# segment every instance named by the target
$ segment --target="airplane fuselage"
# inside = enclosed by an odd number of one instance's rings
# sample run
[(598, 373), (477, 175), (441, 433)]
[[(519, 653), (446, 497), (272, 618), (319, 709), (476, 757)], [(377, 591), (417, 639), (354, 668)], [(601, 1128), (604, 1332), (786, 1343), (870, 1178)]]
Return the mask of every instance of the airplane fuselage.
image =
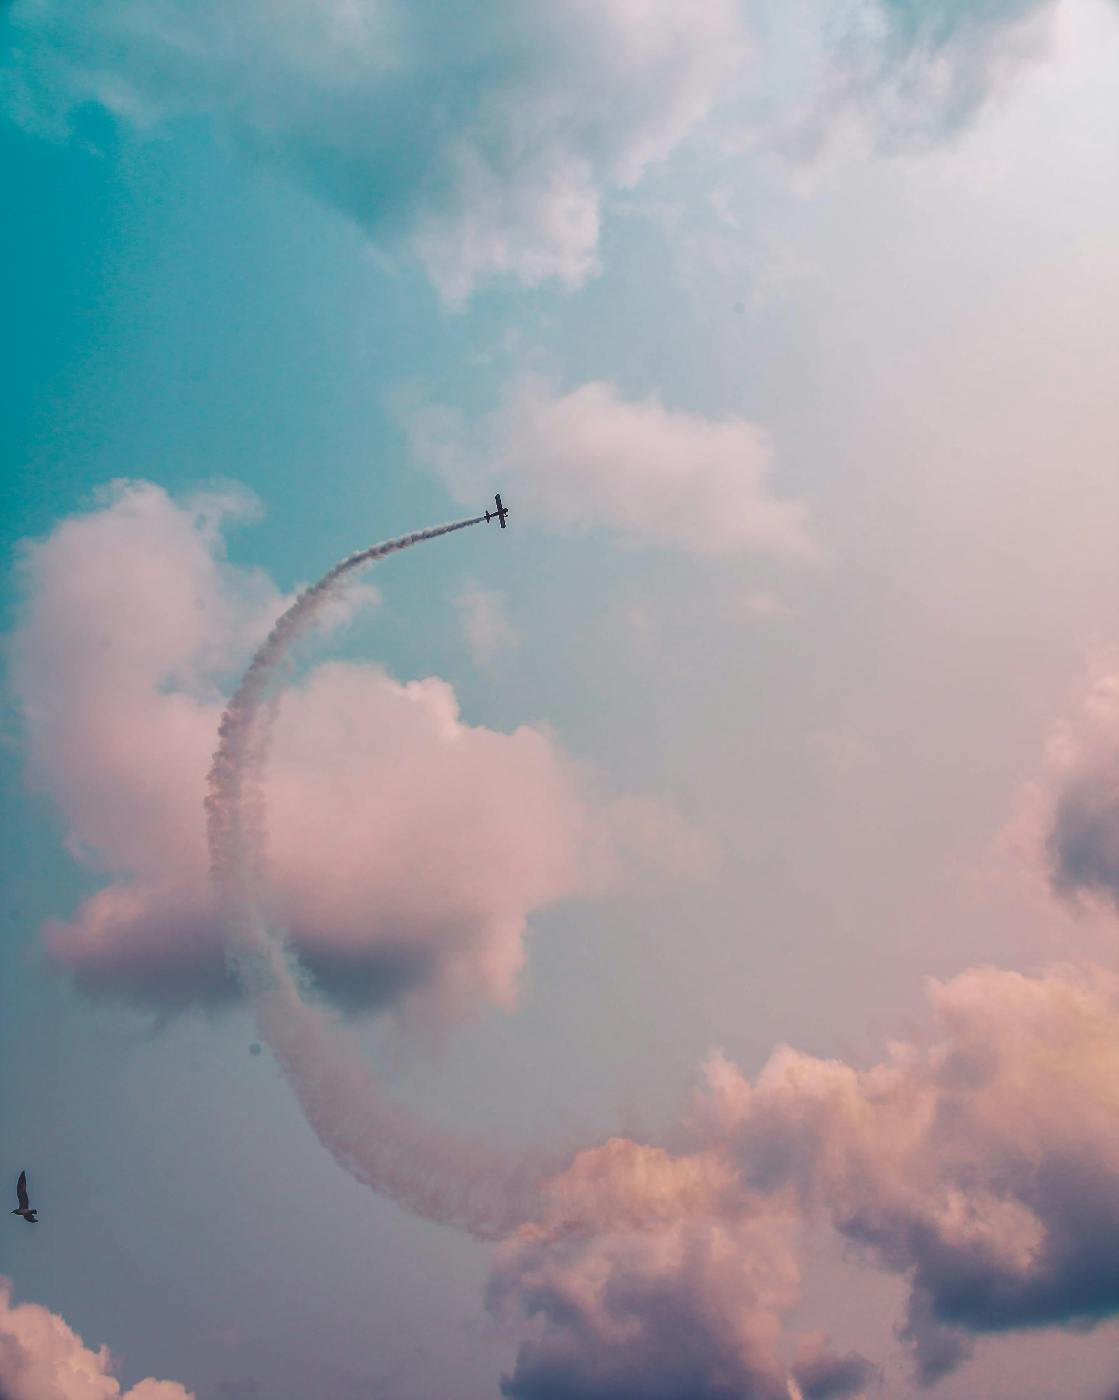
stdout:
[(495, 495), (495, 503), (496, 509), (492, 511), (488, 510), (485, 513), (485, 519), (487, 523), (493, 519), (498, 519), (501, 528), (506, 529), (506, 518), (508, 514), (508, 508), (503, 506), (499, 493)]

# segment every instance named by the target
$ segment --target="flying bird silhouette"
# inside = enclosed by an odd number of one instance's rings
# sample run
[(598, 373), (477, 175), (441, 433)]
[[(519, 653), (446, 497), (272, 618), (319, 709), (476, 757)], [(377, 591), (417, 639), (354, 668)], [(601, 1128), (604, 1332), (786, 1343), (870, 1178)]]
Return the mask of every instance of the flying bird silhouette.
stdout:
[(10, 1213), (22, 1216), (28, 1223), (37, 1223), (37, 1209), (30, 1208), (26, 1182), (26, 1171), (21, 1171), (17, 1184), (18, 1208)]

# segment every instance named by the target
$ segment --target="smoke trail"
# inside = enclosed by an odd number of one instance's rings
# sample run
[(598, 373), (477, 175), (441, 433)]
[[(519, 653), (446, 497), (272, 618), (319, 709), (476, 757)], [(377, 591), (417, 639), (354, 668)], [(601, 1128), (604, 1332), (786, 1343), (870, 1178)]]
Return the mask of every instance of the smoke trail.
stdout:
[(265, 864), (263, 781), (273, 709), (269, 688), (293, 643), (311, 627), (322, 608), (353, 570), (414, 545), (482, 522), (482, 516), (409, 534), (351, 554), (298, 596), (257, 651), (222, 716), (218, 744), (207, 779), (206, 815), (212, 877), (220, 911), (229, 931), (229, 958), (256, 1010), (258, 1037), (271, 1047), (320, 1141), (352, 1176), (426, 1218), (463, 1227), (480, 1238), (500, 1238), (534, 1215), (543, 1181), (551, 1174), (540, 1157), (509, 1159), (480, 1144), (451, 1139), (419, 1124), (385, 1098), (368, 1064), (346, 1044), (343, 1029), (327, 1011), (304, 1001), (295, 969), (264, 912)]

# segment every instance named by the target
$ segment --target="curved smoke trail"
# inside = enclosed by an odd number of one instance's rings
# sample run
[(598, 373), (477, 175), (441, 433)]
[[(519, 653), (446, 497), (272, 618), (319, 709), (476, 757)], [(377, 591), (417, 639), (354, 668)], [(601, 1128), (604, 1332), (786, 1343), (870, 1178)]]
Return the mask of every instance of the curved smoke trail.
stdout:
[(258, 1035), (274, 1052), (319, 1140), (352, 1176), (428, 1219), (459, 1226), (482, 1238), (500, 1238), (533, 1216), (548, 1171), (540, 1157), (511, 1160), (479, 1144), (453, 1140), (418, 1123), (385, 1098), (369, 1065), (346, 1045), (340, 1027), (325, 1009), (306, 1003), (279, 934), (271, 928), (264, 910), (265, 842), (262, 790), (272, 712), (269, 687), (294, 642), (311, 627), (320, 611), (350, 573), (387, 555), (481, 522), (483, 516), (409, 534), (353, 553), (303, 592), (276, 623), (254, 657), (222, 716), (218, 744), (207, 779), (206, 815), (212, 877), (219, 907), (229, 932), (229, 958), (256, 1010)]

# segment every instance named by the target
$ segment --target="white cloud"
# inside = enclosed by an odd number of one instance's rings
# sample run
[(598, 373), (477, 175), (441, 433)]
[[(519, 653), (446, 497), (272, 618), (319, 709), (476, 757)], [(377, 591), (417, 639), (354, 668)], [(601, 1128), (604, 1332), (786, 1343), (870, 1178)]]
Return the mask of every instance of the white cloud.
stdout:
[(634, 185), (650, 165), (668, 155), (701, 119), (743, 60), (746, 36), (736, 0), (710, 0), (685, 8), (671, 0), (497, 0), (471, 7), (414, 5), (402, 0), (252, 0), (232, 6), (214, 0), (116, 0), (112, 5), (23, 0), (10, 16), (11, 103), (24, 118), (62, 122), (83, 101), (95, 100), (140, 127), (187, 114), (208, 116), (252, 157), (282, 164), (357, 221), (378, 241), (410, 243), (449, 302), (461, 301), (485, 278), (506, 274), (532, 286), (550, 278), (572, 287), (595, 269), (602, 198), (612, 188)]
[(629, 189), (701, 130), (714, 106), (726, 97), (732, 116), (706, 126), (708, 147), (742, 146), (742, 135), (760, 125), (769, 144), (812, 145), (847, 115), (866, 121), (886, 143), (953, 129), (1040, 44), (1036, 30), (1055, 1), (863, 0), (838, 8), (824, 0), (793, 6), (782, 0), (564, 0), (493, 0), (469, 6), (409, 4), (407, 0), (153, 0), (14, 0), (6, 14), (7, 107), (19, 120), (64, 133), (82, 104), (98, 102), (136, 129), (147, 130), (186, 116), (206, 118), (250, 160), (280, 166), (355, 221), (382, 247), (407, 246), (421, 258), (447, 302), (457, 305), (489, 277), (576, 287), (597, 269), (602, 208), (612, 191)]
[(502, 652), (516, 646), (519, 637), (509, 617), (506, 596), (498, 591), (487, 589), (474, 581), (463, 586), (455, 596), (454, 601), (471, 654), (477, 663), (485, 664)]
[(1059, 7), (1059, 0), (855, 0), (839, 5), (827, 0), (791, 5), (779, 0), (753, 0), (749, 7), (759, 33), (767, 34), (768, 82), (755, 93), (757, 134), (765, 144), (808, 157), (834, 139), (855, 135), (866, 144), (894, 151), (922, 146), (951, 136), (1007, 85), (1026, 64), (1049, 52), (1049, 22)]
[(519, 518), (568, 529), (610, 528), (632, 541), (675, 547), (706, 555), (750, 550), (805, 559), (815, 554), (804, 505), (772, 494), (773, 450), (765, 432), (741, 418), (715, 419), (666, 407), (656, 398), (626, 402), (609, 383), (590, 382), (564, 395), (537, 376), (523, 376), (507, 386), (501, 404), (472, 431), (456, 413), (438, 406), (413, 410), (404, 417), (413, 452), (425, 464), (440, 474), (459, 500), (475, 500), (495, 486), (505, 491)]

